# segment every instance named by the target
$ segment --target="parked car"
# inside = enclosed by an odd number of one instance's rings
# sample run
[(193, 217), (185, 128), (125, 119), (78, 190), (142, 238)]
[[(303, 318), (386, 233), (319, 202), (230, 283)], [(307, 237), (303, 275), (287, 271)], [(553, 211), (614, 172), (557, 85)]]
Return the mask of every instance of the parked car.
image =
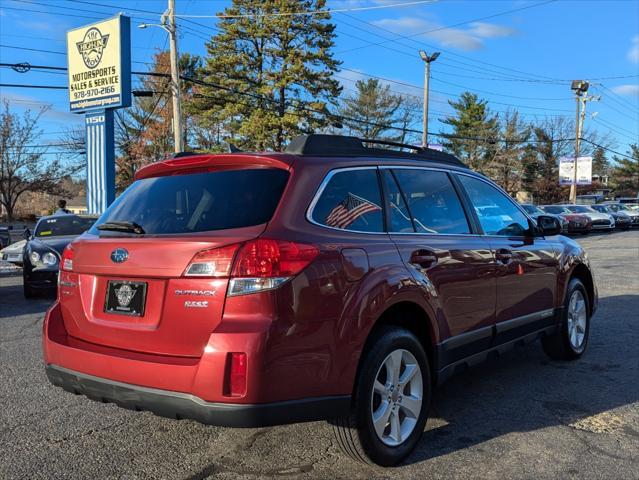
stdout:
[(293, 139), (285, 153), (201, 154), (156, 162), (137, 170), (134, 183), (110, 206), (91, 229), (70, 244), (62, 254), (58, 298), (45, 317), (43, 346), (47, 377), (54, 384), (96, 400), (177, 419), (188, 418), (215, 425), (251, 427), (331, 418), (340, 446), (354, 458), (387, 466), (397, 464), (414, 448), (424, 430), (433, 388), (455, 372), (513, 346), (540, 338), (547, 354), (553, 359), (577, 360), (587, 348), (591, 317), (597, 306), (597, 291), (586, 255), (578, 243), (562, 235), (556, 217), (537, 216), (537, 227), (521, 207), (489, 179), (468, 169), (453, 156), (415, 146), (416, 154), (367, 147), (356, 137), (312, 135)]
[(574, 213), (562, 205), (543, 205), (538, 208), (549, 214), (557, 215), (569, 222), (568, 223), (567, 232), (570, 234), (587, 234), (591, 232), (592, 228), (592, 221), (588, 216)]
[(67, 215), (56, 215), (41, 217), (34, 229), (33, 236), (27, 229), (24, 234), (28, 237), (23, 252), (23, 290), (25, 298), (32, 298), (37, 292), (54, 291), (56, 287), (60, 262), (60, 256), (65, 247), (76, 237), (90, 228), (98, 216), (69, 214)]
[(2, 249), (8, 246), (11, 242), (11, 238), (9, 228), (5, 227), (0, 227), (0, 249)]
[(628, 203), (624, 204), (612, 202), (606, 202), (602, 205), (604, 205), (616, 213), (623, 213), (630, 217), (632, 227), (639, 227), (639, 207), (635, 208), (634, 204), (630, 204)]
[[(608, 205), (598, 204), (592, 205), (590, 207), (600, 213), (604, 213), (609, 215), (613, 217), (617, 229), (621, 229), (625, 230), (629, 229), (632, 225), (632, 218), (623, 210), (616, 211)], [(637, 216), (639, 223), (639, 213)]]
[(0, 259), (4, 260), (19, 266), (22, 266), (23, 260), (23, 254), (24, 248), (26, 244), (26, 240), (20, 240), (0, 250)]
[(560, 215), (555, 215), (551, 213), (546, 212), (540, 208), (532, 204), (521, 204), (522, 208), (530, 215), (533, 220), (537, 221), (537, 218), (541, 215), (549, 216), (553, 216), (561, 223), (562, 233), (568, 233), (569, 228), (569, 221)]
[(591, 206), (581, 205), (571, 205), (569, 204), (564, 206), (573, 213), (577, 213), (585, 215), (590, 218), (592, 225), (592, 230), (597, 231), (613, 232), (615, 228), (615, 222), (613, 217), (606, 213), (601, 213), (591, 208)]

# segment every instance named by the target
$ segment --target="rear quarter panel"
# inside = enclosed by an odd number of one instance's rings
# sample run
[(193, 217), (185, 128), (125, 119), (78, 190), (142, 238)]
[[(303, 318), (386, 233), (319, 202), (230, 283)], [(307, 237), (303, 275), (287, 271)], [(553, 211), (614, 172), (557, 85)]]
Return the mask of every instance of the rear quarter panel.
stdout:
[[(274, 390), (281, 399), (351, 393), (361, 353), (370, 331), (383, 312), (396, 302), (409, 301), (417, 303), (434, 319), (434, 311), (403, 264), (396, 247), (387, 234), (374, 234), (347, 232), (316, 225), (306, 219), (306, 212), (322, 180), (329, 171), (343, 166), (333, 163), (310, 162), (303, 166), (293, 165), (291, 181), (278, 210), (264, 233), (264, 237), (279, 238), (316, 245), (321, 252), (318, 258), (299, 275), (276, 291), (275, 300), (275, 313), (263, 352), (264, 396), (270, 399)], [(365, 249), (368, 259), (368, 269), (360, 279), (352, 281), (343, 267), (342, 249)], [(431, 324), (432, 338), (439, 339), (436, 327)], [(351, 159), (345, 167), (359, 166)], [(372, 164), (363, 160), (361, 166)]]

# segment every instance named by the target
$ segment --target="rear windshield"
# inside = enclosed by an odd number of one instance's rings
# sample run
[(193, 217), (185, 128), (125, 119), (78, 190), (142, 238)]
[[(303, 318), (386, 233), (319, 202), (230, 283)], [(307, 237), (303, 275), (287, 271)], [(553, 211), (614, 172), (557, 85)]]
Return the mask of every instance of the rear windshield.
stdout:
[(37, 225), (35, 232), (35, 237), (48, 237), (72, 235), (79, 235), (89, 229), (96, 219), (88, 217), (80, 217), (73, 215), (62, 215), (46, 219), (42, 219)]
[(135, 222), (143, 228), (146, 234), (171, 234), (200, 232), (252, 226), (268, 222), (272, 216), (281, 196), (289, 175), (286, 170), (267, 168), (259, 169), (242, 169), (149, 178), (136, 181), (109, 207), (96, 223), (91, 233), (98, 234), (97, 226), (107, 222)]

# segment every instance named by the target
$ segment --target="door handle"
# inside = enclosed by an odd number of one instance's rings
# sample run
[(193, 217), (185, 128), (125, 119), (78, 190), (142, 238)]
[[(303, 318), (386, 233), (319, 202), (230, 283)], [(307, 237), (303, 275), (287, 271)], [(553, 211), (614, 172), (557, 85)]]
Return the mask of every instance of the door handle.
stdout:
[(436, 264), (438, 260), (437, 255), (433, 251), (422, 249), (412, 252), (409, 262), (422, 268), (427, 268), (432, 266)]
[(504, 264), (505, 264), (509, 263), (512, 259), (513, 255), (512, 251), (502, 248), (496, 251), (496, 260)]

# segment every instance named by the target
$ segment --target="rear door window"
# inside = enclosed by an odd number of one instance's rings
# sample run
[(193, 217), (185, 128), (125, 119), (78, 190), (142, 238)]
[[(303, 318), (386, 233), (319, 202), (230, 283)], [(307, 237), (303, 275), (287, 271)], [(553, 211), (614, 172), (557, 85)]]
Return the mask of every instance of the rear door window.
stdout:
[(338, 172), (332, 175), (326, 185), (312, 211), (312, 219), (319, 224), (339, 229), (363, 232), (384, 232), (382, 204), (376, 167), (367, 169), (349, 170)]
[(408, 208), (406, 204), (405, 199), (397, 184), (395, 179), (391, 171), (386, 169), (381, 171), (384, 184), (384, 191), (387, 198), (387, 206), (389, 213), (390, 224), (388, 229), (390, 232), (411, 233), (415, 231)]
[(442, 171), (415, 169), (397, 169), (393, 171), (408, 203), (408, 208), (412, 216), (417, 233), (448, 234), (471, 234), (468, 221), (459, 198), (447, 173)]
[(99, 233), (96, 227), (106, 222), (118, 221), (135, 222), (143, 228), (146, 234), (168, 234), (191, 233), (245, 227), (263, 224), (270, 220), (277, 206), (289, 176), (287, 170), (268, 168), (241, 169), (148, 178), (136, 181), (109, 207), (96, 223), (91, 232), (95, 234)]

